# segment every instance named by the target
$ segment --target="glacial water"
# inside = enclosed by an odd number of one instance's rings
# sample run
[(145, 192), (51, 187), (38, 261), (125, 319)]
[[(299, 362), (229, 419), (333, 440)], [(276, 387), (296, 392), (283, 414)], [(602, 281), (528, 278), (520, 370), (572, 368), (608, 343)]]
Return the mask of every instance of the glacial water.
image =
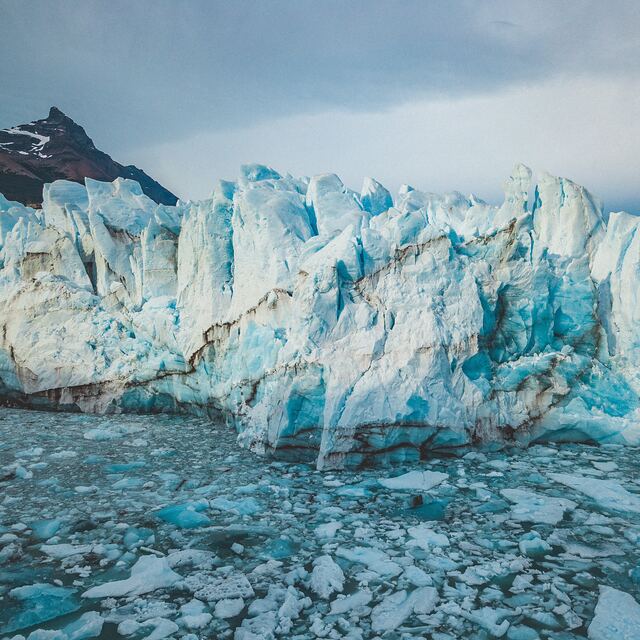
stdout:
[[(640, 595), (640, 480), (637, 475), (638, 447), (576, 445), (542, 446), (491, 453), (473, 452), (461, 458), (435, 458), (416, 465), (321, 474), (311, 466), (266, 460), (238, 447), (232, 430), (207, 420), (163, 415), (99, 417), (79, 414), (34, 412), (0, 408), (0, 638), (28, 637), (32, 640), (80, 640), (84, 638), (233, 638), (237, 640), (336, 638), (361, 639), (455, 638), (564, 639), (586, 637), (602, 587), (612, 587), (637, 599)], [(599, 634), (594, 624), (592, 638), (616, 637)]]

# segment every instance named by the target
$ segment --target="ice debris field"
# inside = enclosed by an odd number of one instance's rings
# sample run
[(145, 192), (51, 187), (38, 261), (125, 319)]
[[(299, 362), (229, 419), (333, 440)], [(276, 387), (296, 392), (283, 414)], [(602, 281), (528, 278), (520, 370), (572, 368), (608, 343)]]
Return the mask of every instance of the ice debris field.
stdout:
[(263, 640), (343, 639), (520, 640), (550, 639), (637, 640), (640, 636), (640, 486), (637, 471), (639, 450), (636, 446), (568, 444), (468, 453), (462, 457), (437, 457), (384, 470), (318, 472), (311, 464), (267, 461), (236, 445), (232, 431), (203, 418), (167, 416), (93, 416), (0, 409), (0, 639), (61, 640), (144, 638)]
[(573, 441), (640, 445), (640, 216), (608, 211), (586, 189), (566, 179), (543, 174), (534, 179), (529, 169), (519, 164), (505, 183), (505, 200), (499, 207), (457, 192), (438, 195), (404, 185), (395, 196), (376, 180), (366, 179), (359, 194), (350, 189), (333, 173), (298, 179), (261, 165), (246, 165), (237, 181), (219, 181), (209, 199), (164, 207), (146, 197), (136, 182), (118, 179), (112, 183), (58, 181), (45, 186), (43, 208), (37, 211), (0, 197), (0, 398), (29, 406), (98, 412), (182, 412), (224, 419), (238, 434), (239, 443), (259, 452), (315, 463), (319, 469), (356, 467), (376, 457), (385, 462), (417, 461), (434, 451), (467, 450), (487, 441), (500, 444)]

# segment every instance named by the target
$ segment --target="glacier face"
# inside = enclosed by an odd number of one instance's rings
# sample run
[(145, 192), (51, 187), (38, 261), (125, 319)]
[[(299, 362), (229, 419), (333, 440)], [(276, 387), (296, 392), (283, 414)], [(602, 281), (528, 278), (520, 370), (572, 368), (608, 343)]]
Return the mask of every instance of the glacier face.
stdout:
[(246, 165), (237, 182), (219, 182), (209, 200), (167, 206), (154, 204), (133, 181), (71, 183), (61, 180), (45, 187), (43, 207), (39, 212), (0, 197), (0, 394), (6, 399), (48, 408), (61, 407), (97, 412), (186, 410), (224, 416), (238, 430), (240, 443), (259, 451), (315, 460), (320, 468), (363, 463), (375, 455), (393, 461), (417, 459), (432, 450), (488, 442), (576, 440), (640, 443), (640, 272), (640, 218), (626, 213), (607, 214), (590, 192), (566, 179), (542, 175), (533, 186), (530, 170), (520, 164), (505, 184), (505, 203), (496, 207), (456, 192), (439, 196), (404, 186), (394, 199), (381, 183), (366, 178), (361, 193), (349, 190), (335, 174), (297, 179), (261, 165)]

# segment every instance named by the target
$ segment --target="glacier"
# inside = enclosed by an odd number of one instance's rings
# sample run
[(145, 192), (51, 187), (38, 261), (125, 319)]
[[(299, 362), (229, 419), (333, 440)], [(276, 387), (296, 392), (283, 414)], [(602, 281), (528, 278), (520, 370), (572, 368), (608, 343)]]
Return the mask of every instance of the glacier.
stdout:
[(640, 445), (640, 218), (625, 212), (606, 213), (598, 199), (572, 181), (516, 166), (504, 185), (505, 199), (499, 207), (457, 192), (438, 195), (404, 185), (395, 196), (376, 180), (366, 178), (360, 194), (350, 189), (333, 173), (299, 179), (260, 164), (244, 165), (237, 181), (218, 181), (209, 200), (160, 206), (145, 196), (137, 182), (118, 178), (113, 183), (57, 181), (44, 187), (42, 210), (34, 210), (0, 196), (0, 393), (3, 401), (31, 407), (101, 413), (136, 412), (188, 412), (224, 420), (237, 431), (239, 443), (260, 453), (312, 462), (322, 469), (376, 462), (411, 462), (441, 451), (552, 441), (576, 441)]

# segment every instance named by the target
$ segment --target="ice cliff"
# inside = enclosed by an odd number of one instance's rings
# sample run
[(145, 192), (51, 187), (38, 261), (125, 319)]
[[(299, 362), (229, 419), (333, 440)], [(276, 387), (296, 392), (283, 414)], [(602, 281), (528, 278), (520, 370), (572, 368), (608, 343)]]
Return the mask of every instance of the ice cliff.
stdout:
[(519, 165), (505, 184), (505, 201), (497, 207), (459, 193), (438, 195), (403, 186), (395, 198), (376, 180), (366, 179), (360, 194), (349, 190), (335, 174), (296, 179), (260, 165), (248, 165), (236, 182), (219, 182), (209, 200), (164, 206), (147, 199), (136, 182), (120, 179), (108, 184), (87, 179), (85, 185), (62, 181), (45, 186), (43, 208), (37, 211), (0, 197), (0, 393), (5, 400), (48, 408), (73, 408), (89, 412), (189, 410), (224, 417), (238, 430), (240, 442), (257, 450), (316, 460), (321, 467), (363, 463), (375, 454), (387, 460), (416, 459), (432, 450), (490, 442), (575, 440), (640, 443), (640, 231), (640, 218), (627, 213), (604, 213), (598, 201), (583, 188), (566, 179), (543, 175), (532, 185), (531, 170)]

